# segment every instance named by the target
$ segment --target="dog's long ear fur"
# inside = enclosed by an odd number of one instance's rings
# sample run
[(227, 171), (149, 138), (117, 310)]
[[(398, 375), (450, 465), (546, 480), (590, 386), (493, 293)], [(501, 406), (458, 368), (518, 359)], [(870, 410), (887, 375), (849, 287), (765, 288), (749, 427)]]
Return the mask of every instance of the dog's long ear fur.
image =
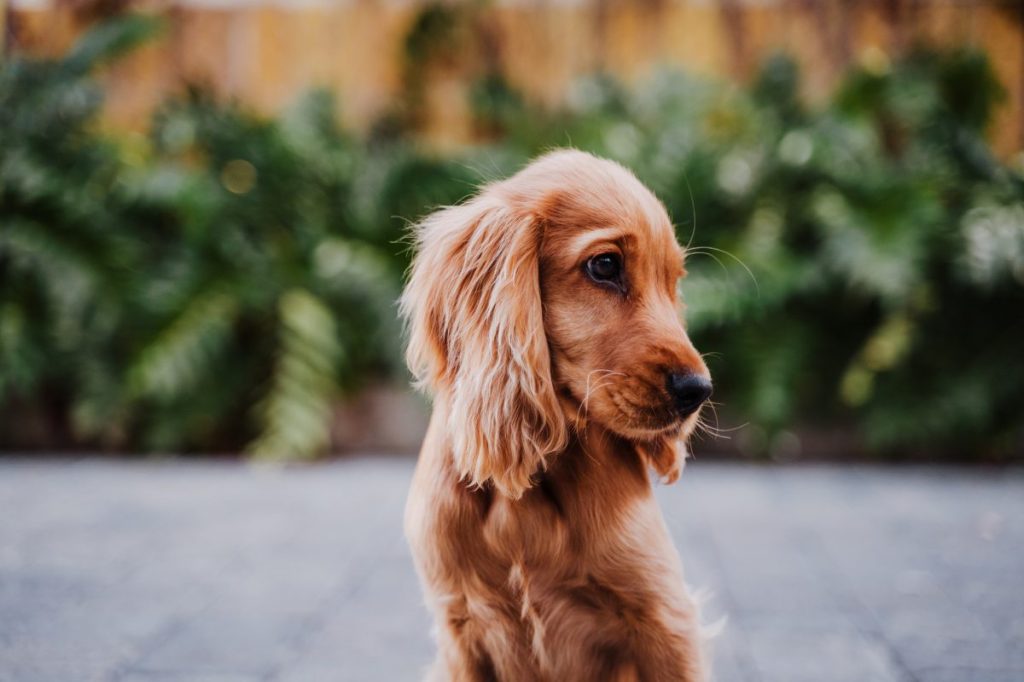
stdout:
[(659, 436), (653, 440), (637, 443), (636, 448), (639, 453), (646, 458), (651, 467), (655, 470), (663, 482), (670, 484), (675, 483), (679, 478), (685, 465), (685, 461), (688, 455), (686, 444), (676, 436)]
[(438, 401), (444, 401), (456, 468), (469, 483), (480, 486), (490, 481), (500, 492), (516, 500), (531, 484), (531, 476), (545, 465), (547, 456), (566, 447), (567, 428), (554, 391), (539, 288), (539, 262), (540, 226), (531, 216), (514, 214), (499, 195), (486, 191), (466, 204), (442, 209), (425, 219), (417, 228), (417, 252), (400, 305), (410, 332), (406, 360), (419, 385), (434, 392)]

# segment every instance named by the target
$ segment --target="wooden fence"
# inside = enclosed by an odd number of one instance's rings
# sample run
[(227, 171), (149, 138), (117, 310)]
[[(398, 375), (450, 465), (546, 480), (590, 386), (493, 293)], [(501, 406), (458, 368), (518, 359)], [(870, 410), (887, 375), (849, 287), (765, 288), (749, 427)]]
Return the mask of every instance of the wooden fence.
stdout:
[[(363, 129), (387, 111), (410, 82), (423, 94), (423, 132), (437, 144), (459, 144), (472, 136), (466, 91), (482, 60), (502, 71), (513, 85), (540, 101), (558, 103), (574, 78), (600, 68), (633, 82), (658, 64), (671, 64), (702, 73), (745, 79), (765, 54), (782, 49), (795, 55), (804, 69), (806, 94), (816, 98), (829, 90), (840, 72), (853, 60), (869, 59), (882, 62), (918, 41), (985, 48), (1009, 94), (992, 129), (992, 141), (1002, 156), (1024, 149), (1024, 0), (536, 0), (502, 0), (484, 5), (473, 3), (474, 19), (461, 29), (470, 39), (452, 28), (430, 58), (431, 68), (410, 69), (410, 51), (418, 48), (412, 33), (430, 26), (426, 11), (441, 16), (454, 5), (431, 5), (414, 0), (280, 0), (276, 3), (247, 0), (194, 0), (150, 8), (169, 17), (169, 29), (162, 38), (111, 69), (105, 77), (110, 93), (107, 118), (115, 125), (142, 128), (155, 104), (185, 82), (200, 81), (265, 111), (275, 111), (308, 87), (327, 86), (340, 93), (346, 123)], [(7, 11), (9, 49), (46, 54), (60, 54), (82, 29), (81, 6), (49, 5), (50, 0), (17, 0)]]

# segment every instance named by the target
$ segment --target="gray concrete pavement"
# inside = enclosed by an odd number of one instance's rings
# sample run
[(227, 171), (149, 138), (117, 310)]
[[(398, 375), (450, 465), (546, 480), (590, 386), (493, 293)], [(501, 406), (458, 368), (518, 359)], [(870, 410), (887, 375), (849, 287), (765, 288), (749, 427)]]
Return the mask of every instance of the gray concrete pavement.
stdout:
[[(287, 682), (416, 680), (432, 655), (429, 624), (401, 532), (402, 506), (412, 467), (411, 460), (379, 458), (279, 470), (224, 463), (153, 463), (0, 461), (0, 680), (23, 682)], [(657, 491), (692, 582), (709, 590), (708, 616), (727, 620), (715, 647), (717, 678), (723, 682), (1021, 682), (1024, 678), (1024, 473), (951, 469), (888, 469), (821, 466), (770, 468), (715, 464), (705, 459), (690, 464), (680, 484)]]

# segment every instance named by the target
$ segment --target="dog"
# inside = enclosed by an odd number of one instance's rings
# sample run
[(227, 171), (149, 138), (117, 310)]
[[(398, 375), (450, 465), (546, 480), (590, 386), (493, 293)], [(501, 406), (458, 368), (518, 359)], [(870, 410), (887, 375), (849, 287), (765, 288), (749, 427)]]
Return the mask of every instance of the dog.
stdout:
[(685, 332), (676, 285), (684, 272), (684, 255), (663, 204), (629, 171), (617, 163), (574, 150), (557, 150), (538, 158), (512, 177), (485, 186), (469, 201), (434, 212), (415, 227), (415, 258), (399, 305), (408, 330), (407, 362), (418, 384), (433, 395), (433, 411), (409, 494), (404, 525), (426, 598), (435, 617), (438, 654), (428, 679), (460, 681), (566, 682), (606, 680), (701, 681), (708, 678), (698, 606), (684, 584), (682, 566), (652, 493), (651, 469), (669, 483), (679, 478), (687, 452), (685, 444), (712, 389), (708, 369)]

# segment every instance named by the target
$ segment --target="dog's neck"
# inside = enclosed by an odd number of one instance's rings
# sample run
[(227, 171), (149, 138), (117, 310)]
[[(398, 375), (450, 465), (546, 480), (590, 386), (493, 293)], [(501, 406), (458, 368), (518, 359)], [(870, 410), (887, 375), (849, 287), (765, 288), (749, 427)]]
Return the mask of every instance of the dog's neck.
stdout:
[(602, 500), (624, 495), (651, 495), (651, 480), (643, 453), (632, 442), (595, 424), (589, 424), (583, 430), (573, 431), (566, 449), (548, 456), (546, 468), (535, 475), (535, 493), (558, 501), (563, 508), (576, 504), (602, 504)]
[[(532, 476), (533, 485), (526, 496), (557, 494), (575, 496), (571, 491), (580, 487), (604, 489), (608, 495), (618, 496), (627, 490), (633, 495), (652, 495), (652, 481), (648, 467), (653, 466), (662, 476), (666, 475), (651, 444), (638, 444), (611, 431), (594, 422), (580, 422), (573, 424), (568, 443), (563, 450), (545, 456), (546, 465)], [(424, 453), (428, 457), (444, 457), (446, 461), (442, 468), (449, 469), (453, 466), (451, 443), (446, 432), (447, 407), (444, 401), (436, 401)], [(477, 491), (489, 495), (496, 492), (490, 484)], [(666, 452), (661, 454), (667, 462), (675, 452)], [(589, 501), (599, 504), (601, 498), (598, 494)], [(453, 471), (453, 484), (461, 478)], [(460, 489), (465, 487), (465, 481), (456, 484)]]
[[(647, 461), (635, 444), (594, 424), (573, 432), (565, 449), (546, 457), (546, 465), (531, 476), (531, 484), (517, 500), (503, 495), (489, 480), (482, 485), (471, 485), (457, 469), (443, 404), (435, 403), (435, 412), (424, 446), (414, 487), (423, 491), (423, 496), (412, 496), (406, 519), (416, 529), (438, 523), (451, 524), (462, 529), (473, 542), (482, 542), (501, 559), (503, 565), (531, 555), (539, 563), (546, 556), (555, 564), (568, 547), (586, 547), (588, 552), (599, 552), (618, 541), (634, 523), (659, 524)], [(414, 537), (430, 536), (433, 531), (413, 530)]]

